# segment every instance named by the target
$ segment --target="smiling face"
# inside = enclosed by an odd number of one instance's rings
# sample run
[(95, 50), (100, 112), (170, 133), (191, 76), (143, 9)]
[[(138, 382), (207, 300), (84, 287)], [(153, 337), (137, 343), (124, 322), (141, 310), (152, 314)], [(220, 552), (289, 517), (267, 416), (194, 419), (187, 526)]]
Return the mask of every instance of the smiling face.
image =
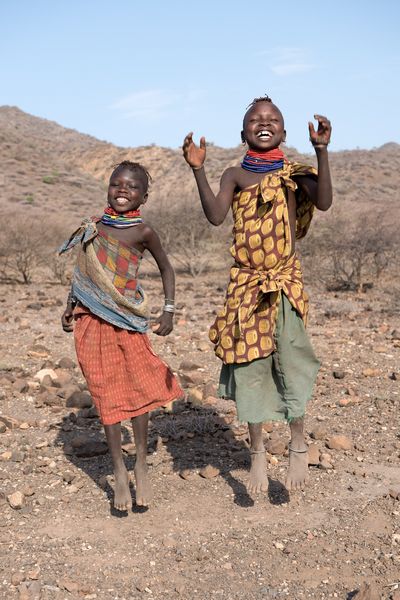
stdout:
[(246, 112), (243, 123), (243, 131), (241, 132), (242, 140), (247, 142), (249, 149), (260, 152), (263, 152), (277, 148), (285, 140), (286, 136), (283, 117), (280, 111), (272, 102), (266, 101), (258, 101)]
[(109, 182), (108, 193), (108, 204), (118, 213), (125, 213), (125, 212), (139, 209), (141, 205), (145, 203), (148, 197), (147, 188), (147, 182), (140, 171), (134, 171), (124, 168), (122, 169), (116, 169), (112, 174)]

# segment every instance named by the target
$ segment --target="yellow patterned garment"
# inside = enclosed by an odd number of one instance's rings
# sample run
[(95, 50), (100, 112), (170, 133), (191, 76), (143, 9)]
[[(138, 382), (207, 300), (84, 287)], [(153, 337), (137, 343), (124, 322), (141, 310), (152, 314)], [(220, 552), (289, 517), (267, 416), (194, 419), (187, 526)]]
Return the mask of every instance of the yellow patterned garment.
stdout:
[(312, 218), (314, 207), (309, 198), (299, 190), (293, 178), (297, 176), (310, 175), (316, 178), (317, 174), (315, 168), (295, 163), (286, 163), (283, 168), (265, 176), (260, 183), (250, 186), (235, 194), (232, 207), (234, 221), (233, 232), (234, 240), (230, 250), (235, 262), (230, 272), (230, 280), (223, 309), (219, 312), (209, 334), (211, 340), (215, 345), (215, 354), (226, 364), (251, 362), (256, 359), (270, 355), (275, 349), (274, 335), (277, 310), (282, 291), (305, 322), (308, 310), (308, 296), (304, 290), (301, 266), (296, 254), (292, 252), (292, 244), (287, 201), (287, 189), (296, 192), (296, 239), (306, 235)]

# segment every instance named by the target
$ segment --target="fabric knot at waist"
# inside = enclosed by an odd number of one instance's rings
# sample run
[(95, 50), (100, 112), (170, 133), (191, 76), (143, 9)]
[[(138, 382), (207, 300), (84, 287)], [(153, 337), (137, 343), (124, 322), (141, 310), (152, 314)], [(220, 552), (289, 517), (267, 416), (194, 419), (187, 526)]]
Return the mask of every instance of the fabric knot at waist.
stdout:
[(257, 270), (237, 265), (233, 267), (234, 273), (233, 282), (236, 283), (238, 294), (241, 299), (238, 303), (238, 322), (240, 333), (242, 333), (244, 328), (251, 317), (267, 294), (270, 294), (282, 290), (288, 295), (287, 284), (294, 283), (302, 287), (302, 279), (300, 265), (296, 255), (294, 253), (284, 264), (276, 268), (265, 271)]

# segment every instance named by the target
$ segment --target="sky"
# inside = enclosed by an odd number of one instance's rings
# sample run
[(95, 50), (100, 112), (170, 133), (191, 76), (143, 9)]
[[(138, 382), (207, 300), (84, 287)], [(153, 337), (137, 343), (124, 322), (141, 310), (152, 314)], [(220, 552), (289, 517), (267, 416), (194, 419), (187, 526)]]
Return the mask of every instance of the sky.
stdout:
[(239, 145), (243, 114), (252, 99), (267, 93), (280, 108), (285, 118), (287, 145), (311, 153), (307, 124), (315, 113), (326, 115), (333, 124), (331, 150), (377, 147), (389, 141), (400, 142), (400, 2), (396, 0), (274, 1), (200, 0), (196, 2), (167, 0), (138, 1), (130, 0), (0, 0), (0, 105), (14, 105), (27, 112), (121, 146), (157, 145), (179, 148), (187, 131), (193, 131), (195, 140), (205, 134), (207, 141), (226, 147)]

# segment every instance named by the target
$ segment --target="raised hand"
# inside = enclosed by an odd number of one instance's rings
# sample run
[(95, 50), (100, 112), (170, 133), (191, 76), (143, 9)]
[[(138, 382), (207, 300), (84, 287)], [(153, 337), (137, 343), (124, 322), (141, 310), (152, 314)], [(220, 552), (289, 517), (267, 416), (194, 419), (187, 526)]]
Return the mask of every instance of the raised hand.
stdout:
[(315, 131), (313, 123), (309, 121), (309, 132), (310, 140), (314, 147), (315, 148), (319, 148), (324, 147), (328, 145), (330, 141), (331, 133), (332, 129), (330, 121), (324, 116), (319, 115), (315, 113), (314, 117), (318, 122), (318, 129), (319, 130)]
[(198, 147), (193, 141), (193, 132), (191, 132), (185, 137), (182, 148), (184, 157), (187, 163), (194, 169), (200, 169), (203, 165), (205, 160), (206, 154), (206, 142), (204, 136), (200, 138), (200, 144)]

